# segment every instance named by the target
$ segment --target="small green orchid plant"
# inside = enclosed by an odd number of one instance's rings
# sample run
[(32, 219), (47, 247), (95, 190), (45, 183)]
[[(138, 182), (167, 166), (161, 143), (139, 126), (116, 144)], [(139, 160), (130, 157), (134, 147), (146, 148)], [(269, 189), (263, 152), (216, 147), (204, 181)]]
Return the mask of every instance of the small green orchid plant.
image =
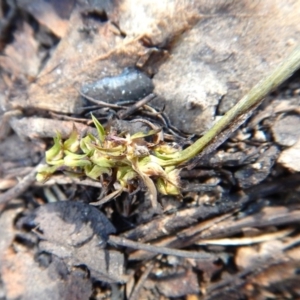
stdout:
[(81, 139), (78, 132), (75, 127), (67, 140), (63, 141), (59, 132), (54, 139), (54, 143), (53, 147), (46, 151), (46, 162), (49, 166), (41, 166), (36, 177), (38, 181), (45, 181), (56, 171), (61, 170), (72, 176), (86, 176), (94, 180), (98, 180), (105, 175), (111, 178), (115, 178), (116, 182), (120, 185), (122, 190), (132, 192), (137, 188), (140, 179), (148, 189), (153, 206), (157, 206), (157, 189), (161, 194), (176, 195), (180, 194), (179, 181), (179, 170), (172, 166), (165, 166), (164, 154), (172, 155), (179, 150), (166, 144), (154, 144), (146, 142), (145, 137), (157, 134), (158, 130), (151, 130), (147, 133), (138, 132), (132, 135), (128, 134), (115, 135), (110, 133), (106, 133), (105, 129), (96, 118), (92, 114), (92, 119), (97, 131), (97, 138), (90, 133)]
[(157, 134), (156, 130), (152, 130), (147, 133), (126, 134), (116, 135), (107, 132), (92, 114), (93, 121), (98, 133), (98, 137), (88, 134), (81, 139), (75, 128), (69, 138), (64, 142), (59, 134), (55, 137), (53, 147), (46, 152), (46, 161), (48, 165), (40, 168), (36, 177), (38, 181), (46, 181), (56, 170), (61, 170), (72, 175), (76, 174), (80, 176), (84, 175), (96, 180), (107, 175), (121, 186), (120, 190), (134, 191), (141, 180), (148, 189), (153, 206), (157, 206), (157, 191), (166, 195), (180, 195), (180, 184), (179, 180), (180, 164), (188, 161), (197, 155), (210, 144), (219, 145), (216, 139), (220, 136), (220, 140), (224, 141), (226, 137), (245, 121), (252, 111), (268, 93), (292, 75), (300, 66), (300, 44), (277, 68), (256, 85), (209, 130), (193, 144), (182, 151), (165, 143), (150, 144), (145, 141), (144, 137)]

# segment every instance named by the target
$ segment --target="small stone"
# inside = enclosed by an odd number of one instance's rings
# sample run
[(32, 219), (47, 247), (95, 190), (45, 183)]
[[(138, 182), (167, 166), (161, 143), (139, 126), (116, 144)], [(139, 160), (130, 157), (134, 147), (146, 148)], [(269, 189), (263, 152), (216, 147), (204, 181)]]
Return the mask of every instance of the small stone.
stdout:
[(261, 130), (255, 130), (253, 137), (254, 140), (257, 141), (261, 142), (265, 142), (267, 141), (267, 137), (265, 132)]
[(275, 122), (273, 127), (272, 128), (273, 135), (275, 140), (279, 145), (286, 146), (293, 146), (300, 138), (300, 116), (296, 115), (289, 115), (280, 119)]
[(159, 291), (161, 293), (167, 297), (177, 297), (175, 298), (182, 297), (188, 294), (197, 294), (199, 291), (199, 283), (197, 277), (197, 276), (192, 270), (188, 270), (186, 273), (178, 274), (175, 276), (168, 276), (164, 278), (160, 278), (156, 283), (156, 287)]
[(291, 147), (287, 149), (283, 150), (278, 158), (278, 163), (282, 164), (285, 167), (292, 171), (299, 172), (300, 170), (300, 139), (299, 139), (296, 144), (295, 144)]

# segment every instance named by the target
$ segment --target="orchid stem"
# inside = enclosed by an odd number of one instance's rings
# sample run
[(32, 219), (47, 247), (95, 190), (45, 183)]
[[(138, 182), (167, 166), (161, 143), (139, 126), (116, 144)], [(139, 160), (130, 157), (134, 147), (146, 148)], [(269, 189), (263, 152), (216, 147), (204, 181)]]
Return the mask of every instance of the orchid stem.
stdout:
[(192, 145), (178, 153), (177, 157), (173, 158), (170, 155), (170, 159), (166, 158), (162, 165), (165, 166), (177, 165), (188, 161), (197, 155), (218, 135), (233, 122), (261, 102), (265, 96), (291, 76), (300, 66), (300, 45), (298, 45), (287, 58), (268, 75), (264, 79), (259, 82), (234, 106), (210, 129)]

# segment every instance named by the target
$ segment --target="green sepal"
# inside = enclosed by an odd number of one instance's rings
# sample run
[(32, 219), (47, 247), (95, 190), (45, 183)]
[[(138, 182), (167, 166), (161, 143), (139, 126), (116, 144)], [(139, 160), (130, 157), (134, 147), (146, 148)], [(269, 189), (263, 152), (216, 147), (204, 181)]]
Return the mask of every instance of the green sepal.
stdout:
[(95, 151), (91, 157), (90, 155), (90, 159), (92, 162), (93, 163), (101, 167), (106, 167), (110, 168), (114, 166), (114, 162), (111, 160), (103, 156), (99, 151), (95, 150)]
[(92, 164), (91, 161), (89, 161), (86, 154), (76, 154), (68, 151), (64, 151), (66, 156), (64, 158), (64, 165), (70, 167), (82, 167), (89, 166)]
[(138, 159), (138, 163), (141, 165), (144, 165), (150, 163), (155, 163), (161, 166), (163, 164), (163, 160), (153, 155), (148, 155), (144, 157)]
[(121, 186), (126, 188), (128, 184), (129, 181), (137, 178), (138, 176), (138, 174), (129, 166), (124, 166), (122, 167), (118, 167), (116, 177), (119, 182), (120, 182)]
[(87, 135), (87, 136), (81, 139), (80, 142), (80, 148), (82, 151), (84, 153), (89, 156), (92, 155), (93, 150), (94, 152), (95, 146), (91, 143), (94, 142), (96, 140), (94, 136), (90, 135)]
[(56, 165), (58, 161), (60, 161), (63, 157), (63, 155), (62, 142), (60, 133), (57, 133), (56, 137), (54, 137), (54, 144), (50, 149), (46, 151), (45, 156), (47, 164)]
[(170, 157), (168, 156), (179, 152), (182, 149), (178, 149), (178, 148), (168, 144), (159, 144), (161, 145), (157, 145), (154, 149), (154, 153), (163, 156), (161, 157), (165, 156)]
[(163, 152), (163, 153), (158, 149), (157, 151), (156, 149), (153, 151), (155, 155), (158, 159), (165, 161), (164, 162), (172, 159), (176, 159), (178, 157), (178, 153), (181, 151), (174, 151), (174, 153), (167, 153)]
[(43, 182), (49, 179), (51, 176), (60, 166), (56, 165), (54, 166), (41, 166), (38, 170), (36, 177), (36, 180), (39, 182)]
[(107, 155), (116, 156), (123, 156), (126, 148), (122, 145), (120, 145), (110, 148), (104, 148), (100, 146), (95, 146), (95, 148), (99, 150), (102, 153)]
[(166, 195), (178, 195), (180, 194), (180, 190), (179, 187), (176, 186), (166, 180), (162, 178), (158, 178), (155, 183), (157, 189), (161, 194)]
[(99, 139), (101, 143), (104, 142), (106, 135), (105, 129), (103, 127), (99, 121), (95, 118), (93, 114), (91, 114), (93, 122), (97, 130), (98, 136)]
[(87, 176), (95, 180), (97, 180), (101, 175), (106, 174), (111, 175), (112, 173), (112, 172), (111, 168), (103, 167), (97, 166), (99, 165), (95, 165), (91, 168), (90, 166), (86, 167), (85, 168), (85, 172), (86, 176)]
[(158, 163), (151, 161), (151, 158), (149, 161), (149, 157), (146, 157), (146, 159), (140, 160), (136, 163), (136, 169), (137, 167), (139, 171), (148, 176), (164, 176), (165, 174), (164, 170)]
[(63, 144), (63, 146), (64, 150), (68, 150), (69, 151), (74, 152), (78, 151), (79, 147), (79, 134), (77, 129), (76, 129), (75, 125), (73, 125), (73, 129), (70, 136)]

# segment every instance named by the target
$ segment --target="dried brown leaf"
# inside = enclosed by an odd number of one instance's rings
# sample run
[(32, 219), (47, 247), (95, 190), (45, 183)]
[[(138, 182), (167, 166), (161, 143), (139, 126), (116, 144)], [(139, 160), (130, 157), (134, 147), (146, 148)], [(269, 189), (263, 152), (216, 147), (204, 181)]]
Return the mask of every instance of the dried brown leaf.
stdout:
[[(50, 1), (40, 0), (26, 1), (28, 0), (17, 0), (17, 5), (34, 16), (38, 21), (41, 24), (45, 26), (50, 30), (57, 36), (61, 38), (65, 35), (68, 26), (68, 22), (67, 18), (73, 8), (74, 2), (73, 0), (63, 1), (52, 1), (52, 4)], [(66, 18), (61, 18), (61, 15), (64, 14)], [(58, 4), (61, 3), (61, 5)]]
[(23, 22), (23, 26), (14, 34), (14, 42), (6, 47), (4, 52), (5, 56), (0, 56), (0, 66), (10, 73), (15, 77), (20, 77), (25, 76), (29, 79), (35, 78), (37, 75), (39, 70), (41, 59), (38, 54), (38, 44), (34, 36), (33, 30), (29, 24)]

